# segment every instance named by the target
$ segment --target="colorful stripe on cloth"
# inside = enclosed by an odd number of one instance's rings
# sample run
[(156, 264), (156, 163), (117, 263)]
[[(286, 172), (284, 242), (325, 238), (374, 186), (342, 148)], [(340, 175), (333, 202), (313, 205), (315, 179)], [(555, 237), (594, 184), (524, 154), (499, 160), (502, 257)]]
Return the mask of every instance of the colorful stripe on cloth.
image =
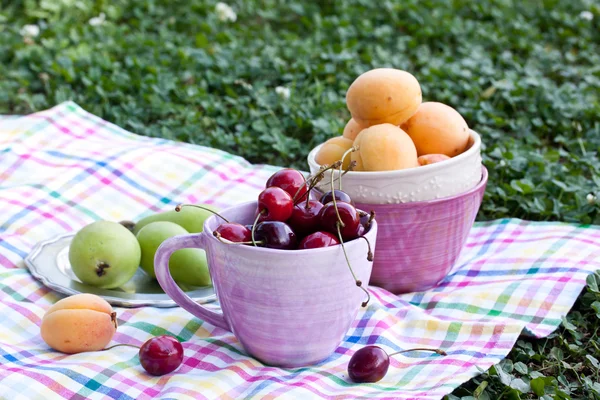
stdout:
[[(111, 344), (126, 343), (140, 345), (154, 335), (171, 334), (183, 342), (185, 357), (183, 365), (174, 373), (161, 377), (150, 376), (140, 367), (136, 349), (123, 347), (101, 352), (66, 355), (50, 350), (39, 335), (40, 320), (48, 307), (63, 296), (38, 283), (24, 267), (23, 259), (38, 241), (76, 230), (97, 219), (135, 220), (155, 212), (171, 209), (178, 203), (212, 203), (220, 208), (255, 199), (269, 176), (280, 167), (251, 164), (234, 155), (205, 147), (134, 135), (87, 112), (71, 101), (28, 117), (0, 119), (0, 301), (2, 305), (0, 340), (0, 399), (64, 398), (69, 399), (131, 399), (344, 398), (439, 399), (461, 384), (503, 359), (523, 332), (540, 338), (554, 332), (584, 287), (586, 275), (600, 268), (600, 227), (556, 223), (535, 223), (512, 218), (475, 224), (459, 260), (449, 275), (433, 290), (396, 296), (380, 288), (369, 287), (373, 300), (367, 308), (360, 311), (339, 348), (326, 360), (310, 367), (287, 369), (269, 367), (248, 356), (232, 334), (198, 319), (179, 308), (117, 308), (119, 328)], [(378, 383), (354, 384), (348, 378), (346, 368), (352, 354), (366, 344), (377, 344), (390, 352), (415, 347), (443, 348), (449, 355), (443, 356), (410, 352), (392, 359), (389, 373)]]

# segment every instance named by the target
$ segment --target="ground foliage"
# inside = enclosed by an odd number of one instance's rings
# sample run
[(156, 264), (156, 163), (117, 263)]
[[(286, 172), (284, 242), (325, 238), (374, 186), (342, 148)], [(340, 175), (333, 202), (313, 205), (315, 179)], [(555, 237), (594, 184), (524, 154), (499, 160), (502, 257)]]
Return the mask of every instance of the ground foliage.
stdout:
[[(341, 131), (349, 116), (344, 95), (353, 78), (376, 66), (406, 69), (420, 80), (425, 100), (440, 101), (455, 107), (483, 138), (483, 160), (491, 175), (478, 220), (509, 217), (600, 224), (600, 207), (593, 194), (600, 191), (600, 5), (592, 0), (486, 0), (320, 1), (248, 0), (229, 3), (236, 15), (235, 21), (221, 19), (212, 0), (157, 0), (0, 0), (0, 113), (31, 113), (71, 99), (87, 110), (136, 133), (216, 147), (242, 156), (253, 162), (307, 168), (305, 158), (311, 148)], [(559, 331), (544, 340), (522, 339), (505, 361), (456, 390), (452, 398), (599, 398), (598, 351), (599, 278), (596, 274)], [(40, 27), (37, 36), (22, 28), (30, 23)]]

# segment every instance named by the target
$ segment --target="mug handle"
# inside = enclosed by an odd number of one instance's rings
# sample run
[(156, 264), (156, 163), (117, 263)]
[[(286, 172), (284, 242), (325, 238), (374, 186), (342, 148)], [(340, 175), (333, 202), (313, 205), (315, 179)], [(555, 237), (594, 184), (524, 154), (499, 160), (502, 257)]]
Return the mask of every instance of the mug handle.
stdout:
[(160, 285), (168, 296), (174, 300), (174, 302), (195, 316), (213, 325), (231, 331), (222, 313), (213, 311), (194, 301), (184, 292), (181, 290), (172, 277), (169, 268), (169, 260), (173, 252), (180, 249), (189, 248), (198, 248), (206, 251), (205, 239), (202, 232), (196, 234), (175, 236), (167, 239), (160, 245), (156, 252), (154, 261), (156, 277)]

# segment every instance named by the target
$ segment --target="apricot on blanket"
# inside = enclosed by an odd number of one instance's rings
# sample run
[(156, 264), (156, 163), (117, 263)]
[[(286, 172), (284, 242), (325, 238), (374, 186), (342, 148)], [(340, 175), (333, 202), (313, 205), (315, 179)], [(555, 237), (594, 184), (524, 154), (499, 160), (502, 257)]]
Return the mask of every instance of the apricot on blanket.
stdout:
[(117, 327), (116, 313), (112, 309), (111, 305), (99, 296), (91, 294), (77, 294), (60, 300), (47, 310), (42, 320), (40, 331), (42, 339), (52, 348), (61, 352), (70, 354), (82, 352), (102, 350), (110, 342), (116, 331)]

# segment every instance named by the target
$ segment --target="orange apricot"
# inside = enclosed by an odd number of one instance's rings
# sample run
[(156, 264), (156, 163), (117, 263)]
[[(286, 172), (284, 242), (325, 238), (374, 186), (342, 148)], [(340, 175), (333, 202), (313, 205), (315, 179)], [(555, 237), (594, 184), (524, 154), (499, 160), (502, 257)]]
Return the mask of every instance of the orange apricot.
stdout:
[(449, 159), (450, 159), (450, 157), (444, 154), (425, 154), (427, 155), (422, 155), (417, 158), (418, 162), (420, 166), (428, 165), (431, 164), (443, 161)]
[(42, 339), (52, 348), (58, 351), (69, 354), (90, 351), (102, 350), (112, 340), (117, 328), (116, 314), (108, 302), (96, 295), (90, 294), (78, 294), (60, 300), (48, 309), (43, 317), (40, 329)]
[[(344, 153), (352, 147), (353, 141), (342, 136), (338, 136), (328, 139), (320, 148), (315, 157), (315, 161), (320, 165), (330, 165), (342, 159)], [(342, 168), (347, 169), (351, 161), (350, 155), (347, 155), (342, 164)]]
[(422, 100), (421, 88), (416, 78), (408, 72), (392, 68), (377, 68), (361, 74), (350, 86), (346, 95), (346, 104), (355, 122), (365, 128), (375, 125), (386, 123), (399, 125), (409, 119), (417, 110)]
[(356, 122), (352, 117), (347, 123), (343, 131), (343, 135), (342, 136), (353, 141), (363, 128), (363, 127)]
[(437, 102), (424, 102), (413, 116), (401, 126), (408, 134), (415, 144), (419, 155), (432, 154), (444, 154), (450, 157), (453, 157), (463, 152), (466, 148), (469, 142), (470, 134), (468, 126), (463, 117), (453, 108), (445, 104)]
[(354, 146), (359, 149), (351, 154), (352, 160), (357, 162), (356, 170), (369, 171), (376, 171), (399, 170), (418, 166), (417, 157), (417, 152), (415, 146), (408, 135), (401, 129), (397, 126), (388, 123), (384, 124), (375, 125), (360, 132), (354, 142)]

